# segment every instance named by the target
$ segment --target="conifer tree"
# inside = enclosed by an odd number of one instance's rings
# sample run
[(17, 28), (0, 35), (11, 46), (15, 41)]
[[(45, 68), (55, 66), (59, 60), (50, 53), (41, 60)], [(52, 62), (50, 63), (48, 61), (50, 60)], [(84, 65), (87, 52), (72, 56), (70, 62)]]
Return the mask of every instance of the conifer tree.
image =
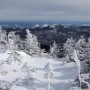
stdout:
[(51, 87), (50, 82), (50, 78), (53, 78), (54, 74), (52, 67), (50, 63), (47, 63), (44, 68), (46, 72), (45, 76), (47, 79), (47, 81), (48, 85), (47, 90), (53, 90), (55, 89)]
[(37, 37), (34, 35), (27, 29), (26, 31), (27, 33), (26, 38), (25, 42), (26, 40), (26, 52), (27, 50), (29, 54), (32, 55), (36, 55), (37, 53), (37, 55), (41, 53), (41, 52), (38, 41), (37, 42)]
[(75, 46), (75, 41), (77, 40), (75, 40), (71, 37), (72, 38), (68, 38), (66, 42), (65, 44), (64, 42), (64, 48), (63, 46), (65, 53), (66, 57), (68, 54), (69, 59), (72, 60), (73, 60), (73, 56), (72, 58)]
[(53, 44), (50, 48), (50, 55), (55, 58), (56, 58), (59, 52), (59, 50), (58, 46), (54, 40), (54, 42)]
[(78, 57), (80, 60), (84, 60), (88, 58), (87, 54), (88, 48), (87, 50), (88, 46), (88, 45), (85, 38), (82, 36), (81, 37), (76, 43), (75, 48), (77, 49), (78, 53)]
[(8, 49), (11, 51), (19, 50), (19, 45), (20, 39), (19, 35), (15, 35), (15, 33), (16, 32), (12, 31), (8, 34)]
[(0, 26), (0, 49), (2, 50), (6, 50), (7, 48), (7, 38), (6, 31), (4, 31)]
[(27, 76), (26, 75), (27, 81), (28, 86), (35, 81), (35, 79), (33, 75), (33, 72), (37, 71), (33, 69), (35, 68), (33, 68), (27, 65), (29, 64), (25, 63), (22, 68), (23, 71), (26, 72)]

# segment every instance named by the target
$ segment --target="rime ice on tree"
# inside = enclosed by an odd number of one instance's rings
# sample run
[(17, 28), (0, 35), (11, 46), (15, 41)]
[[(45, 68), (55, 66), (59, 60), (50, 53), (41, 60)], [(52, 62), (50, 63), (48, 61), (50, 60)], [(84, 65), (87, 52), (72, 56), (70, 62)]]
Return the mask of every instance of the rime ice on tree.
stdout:
[(81, 66), (82, 66), (81, 70), (81, 74), (83, 86), (87, 86), (84, 88), (88, 88), (86, 87), (90, 88), (90, 85), (88, 85), (89, 83), (88, 79), (89, 80), (90, 79), (89, 75), (90, 77), (90, 39), (89, 37), (87, 41), (82, 35), (81, 38), (77, 41), (76, 46), (76, 47), (78, 54), (77, 52), (78, 57), (81, 62)]
[[(81, 71), (81, 63), (79, 62), (82, 62), (78, 59), (77, 52), (78, 51), (74, 50), (74, 59), (78, 68), (79, 79), (80, 85), (80, 89), (82, 89), (82, 85), (86, 85), (86, 89), (88, 86), (88, 90), (90, 90), (90, 86), (89, 82), (84, 79), (87, 79), (88, 78), (88, 74), (86, 75), (87, 74), (82, 74)], [(85, 68), (84, 66), (83, 68)]]
[(35, 79), (32, 73), (36, 71), (35, 69), (27, 65), (29, 64), (25, 63), (23, 66), (22, 70), (25, 72), (26, 72), (27, 76), (26, 75), (27, 81), (28, 86), (35, 81)]
[(48, 63), (44, 66), (46, 67), (44, 68), (46, 72), (45, 76), (47, 79), (47, 81), (48, 85), (47, 90), (53, 90), (55, 89), (51, 87), (50, 82), (50, 78), (53, 78), (54, 74), (52, 67), (50, 63)]
[(69, 59), (72, 60), (73, 60), (73, 59), (72, 55), (73, 57), (73, 53), (75, 45), (75, 40), (71, 37), (72, 38), (68, 38), (66, 42), (65, 44), (64, 42), (64, 46), (65, 54), (68, 55)]
[(55, 41), (54, 42), (50, 49), (50, 55), (55, 58), (56, 56), (57, 58), (58, 51), (58, 47)]
[(89, 37), (87, 42), (86, 39), (83, 37), (82, 37), (77, 41), (76, 46), (76, 48), (78, 52), (78, 57), (81, 61), (90, 59), (90, 39)]
[(0, 26), (0, 50), (3, 51), (1, 50), (6, 50), (7, 48), (7, 38), (6, 31), (4, 31)]
[(81, 81), (82, 83), (81, 78), (81, 66), (79, 58), (78, 60), (77, 52), (78, 51), (74, 50), (74, 59), (78, 68), (78, 73), (79, 77), (80, 87), (81, 89)]
[(21, 61), (21, 57), (19, 53), (16, 51), (19, 50), (19, 42), (20, 40), (19, 35), (15, 35), (15, 32), (11, 31), (8, 35), (8, 50), (11, 52), (7, 54), (9, 54), (9, 57), (8, 57), (6, 62), (9, 64), (14, 63), (12, 62), (19, 63), (20, 65)]
[(18, 50), (20, 39), (19, 35), (15, 35), (15, 32), (11, 31), (8, 35), (8, 49), (11, 51)]
[(35, 35), (31, 34), (31, 33), (28, 28), (26, 31), (27, 32), (26, 39), (26, 49), (29, 53), (29, 54), (33, 55), (36, 54), (40, 54), (40, 49), (39, 44), (37, 40), (37, 37)]
[(19, 54), (16, 52), (12, 52), (8, 54), (10, 55), (9, 56), (6, 61), (9, 65), (10, 64), (14, 62), (20, 64), (21, 63), (21, 59), (22, 59), (20, 55), (21, 54)]

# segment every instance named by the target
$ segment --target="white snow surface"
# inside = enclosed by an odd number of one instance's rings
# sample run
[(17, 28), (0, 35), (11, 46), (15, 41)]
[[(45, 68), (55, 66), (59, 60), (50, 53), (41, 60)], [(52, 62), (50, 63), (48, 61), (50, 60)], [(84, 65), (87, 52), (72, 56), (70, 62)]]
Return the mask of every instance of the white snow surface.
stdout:
[[(29, 85), (16, 85), (16, 84), (12, 86), (11, 90), (46, 90), (47, 84), (47, 79), (44, 77), (46, 72), (45, 72), (44, 68), (47, 63), (51, 63), (51, 64), (53, 68), (54, 73), (54, 77), (52, 78), (50, 78), (51, 86), (52, 88), (53, 86), (54, 90), (66, 90), (70, 89), (73, 85), (73, 82), (78, 75), (76, 64), (72, 62), (73, 63), (68, 63), (66, 62), (66, 58), (60, 59), (59, 60), (46, 57), (46, 55), (41, 56), (37, 57), (33, 57), (23, 52), (19, 51), (17, 51), (21, 56), (22, 58), (21, 63), (16, 63), (14, 62), (10, 64), (5, 63), (1, 64), (2, 62), (6, 61), (6, 57), (7, 59), (9, 55), (8, 56), (9, 51), (1, 53), (0, 54), (0, 82), (7, 82), (11, 83), (17, 79), (22, 79), (26, 76), (26, 72), (24, 72), (22, 71), (22, 67), (24, 63), (28, 63), (28, 65), (33, 67), (36, 68), (36, 72), (34, 72), (32, 73), (35, 79), (35, 81), (28, 86)], [(1, 73), (3, 71), (8, 73), (4, 75), (1, 74)]]

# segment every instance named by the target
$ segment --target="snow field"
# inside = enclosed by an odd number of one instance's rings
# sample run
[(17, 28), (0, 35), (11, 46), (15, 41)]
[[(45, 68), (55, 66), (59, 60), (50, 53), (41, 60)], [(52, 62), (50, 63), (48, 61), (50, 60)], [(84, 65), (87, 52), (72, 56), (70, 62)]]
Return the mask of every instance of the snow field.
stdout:
[[(22, 69), (24, 63), (25, 63), (29, 64), (27, 65), (33, 67), (35, 70), (32, 74), (35, 79), (35, 81), (29, 85), (30, 86), (24, 84), (20, 86), (21, 85), (16, 85), (16, 84), (12, 86), (11, 90), (46, 90), (47, 84), (47, 79), (45, 77), (45, 73), (46, 73), (44, 69), (44, 68), (47, 63), (51, 63), (54, 73), (54, 77), (52, 78), (50, 78), (51, 87), (55, 88), (53, 89), (56, 90), (68, 90), (73, 84), (74, 79), (78, 76), (77, 68), (75, 64), (76, 63), (66, 63), (64, 60), (64, 59), (57, 60), (48, 58), (43, 56), (44, 57), (32, 57), (23, 52), (18, 51), (19, 54), (21, 55), (22, 59), (20, 64), (14, 62), (10, 64), (10, 65), (6, 63), (2, 64), (1, 69), (0, 67), (0, 72), (6, 72), (6, 74), (0, 74), (0, 79), (1, 83), (2, 81), (11, 83), (15, 81), (17, 79), (22, 79), (26, 77), (27, 76), (26, 72), (23, 72)], [(0, 56), (3, 58), (0, 58), (0, 62), (2, 62), (6, 60), (6, 59), (9, 55), (8, 56), (9, 51), (5, 52), (7, 53), (0, 53)]]

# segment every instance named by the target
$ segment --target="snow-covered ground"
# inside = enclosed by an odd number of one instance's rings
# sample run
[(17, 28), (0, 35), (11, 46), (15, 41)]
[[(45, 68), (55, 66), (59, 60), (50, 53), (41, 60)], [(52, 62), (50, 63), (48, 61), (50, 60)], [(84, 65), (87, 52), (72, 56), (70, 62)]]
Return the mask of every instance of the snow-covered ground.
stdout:
[[(17, 80), (17, 81), (11, 88), (11, 90), (46, 90), (47, 84), (47, 79), (45, 77), (45, 73), (46, 73), (44, 69), (45, 66), (48, 62), (51, 63), (51, 64), (53, 68), (54, 73), (54, 77), (52, 78), (50, 78), (51, 86), (52, 88), (53, 86), (54, 90), (66, 90), (70, 89), (73, 85), (73, 82), (78, 75), (76, 64), (72, 62), (73, 63), (66, 63), (66, 59), (68, 58), (59, 59), (59, 60), (49, 58), (44, 55), (39, 57), (32, 57), (27, 54), (23, 52), (18, 51), (18, 54), (19, 52), (21, 58), (21, 62), (13, 62), (10, 64), (6, 63), (6, 58), (8, 58), (9, 54), (8, 55), (9, 51), (6, 52), (0, 53), (0, 63), (3, 63), (1, 64), (0, 65), (0, 83), (6, 82), (11, 83), (12, 83)], [(34, 68), (35, 70), (32, 74), (35, 79), (33, 83), (30, 83), (29, 87), (27, 84), (17, 84), (18, 81), (23, 79), (27, 76), (26, 72), (25, 72), (22, 70), (23, 66), (24, 63), (28, 63), (28, 66), (30, 66)]]

